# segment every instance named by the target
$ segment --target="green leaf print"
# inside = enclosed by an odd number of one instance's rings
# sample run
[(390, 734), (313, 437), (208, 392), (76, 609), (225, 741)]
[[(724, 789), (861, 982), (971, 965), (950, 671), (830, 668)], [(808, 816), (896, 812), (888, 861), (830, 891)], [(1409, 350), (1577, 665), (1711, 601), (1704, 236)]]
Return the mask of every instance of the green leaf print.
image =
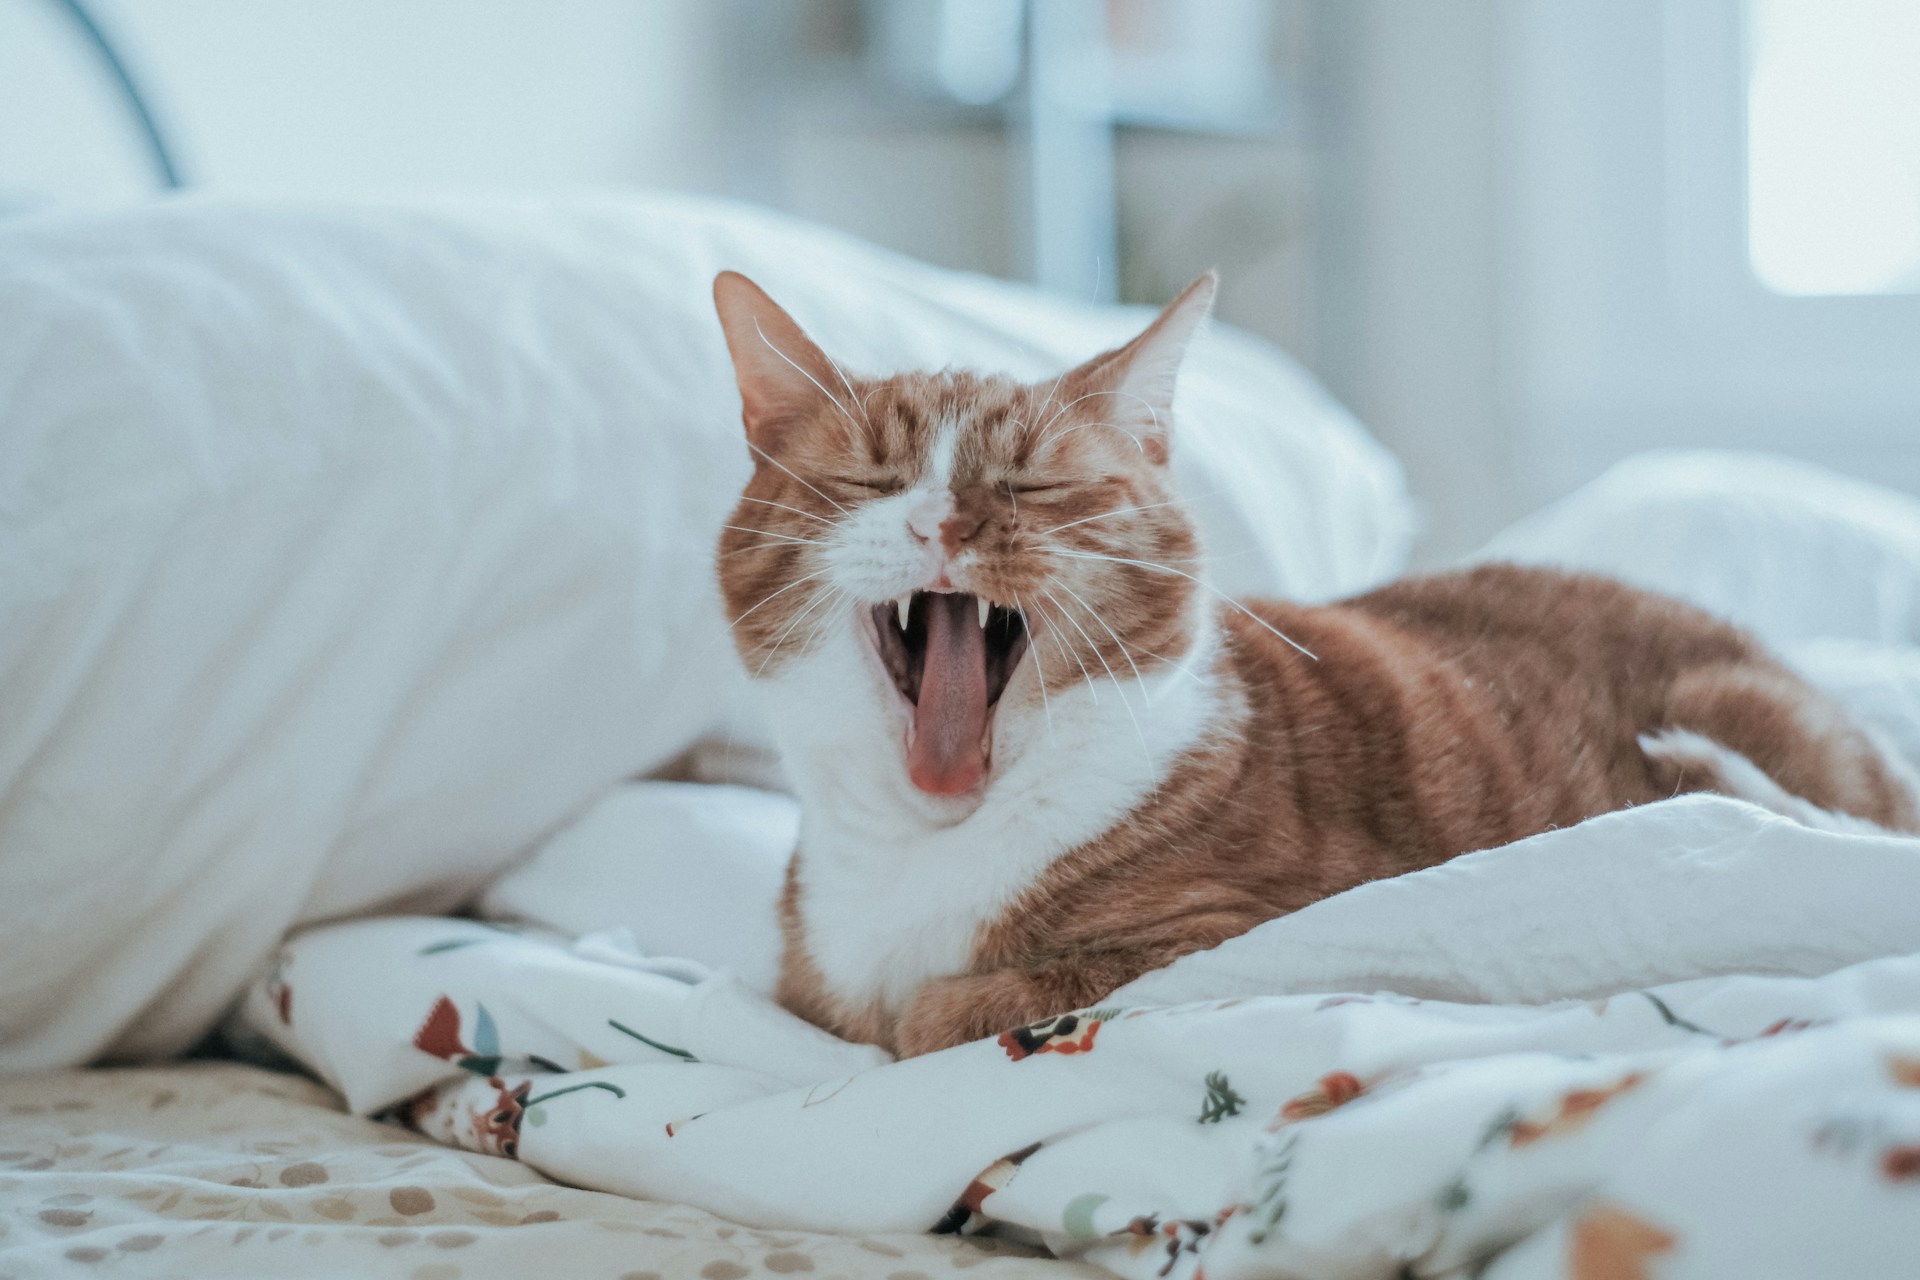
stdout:
[(1287, 1213), (1288, 1205), (1286, 1189), (1300, 1135), (1296, 1128), (1285, 1132), (1278, 1140), (1266, 1146), (1258, 1155), (1254, 1184), (1254, 1196), (1249, 1208), (1251, 1225), (1246, 1238), (1254, 1245), (1261, 1245), (1273, 1234)]
[(583, 1090), (596, 1089), (612, 1093), (617, 1099), (624, 1100), (626, 1092), (612, 1083), (601, 1081), (591, 1081), (577, 1084), (550, 1091), (528, 1099), (523, 1105), (529, 1109), (558, 1097)]
[(608, 1026), (655, 1049), (689, 1062), (699, 1061), (691, 1052), (654, 1040), (614, 1019), (608, 1019)]
[(441, 954), (468, 947), (482, 944), (492, 940), (484, 937), (463, 937), (448, 939), (428, 945), (418, 950), (417, 955), (422, 956)]
[(1217, 1123), (1225, 1118), (1238, 1115), (1246, 1102), (1245, 1098), (1231, 1088), (1228, 1078), (1224, 1072), (1214, 1071), (1204, 1078), (1206, 1096), (1197, 1122), (1201, 1124)]
[(1649, 991), (1640, 991), (1636, 993), (1648, 1000), (1667, 1024), (1689, 1032), (1718, 1039), (1723, 1038), (1713, 1032), (1676, 1014), (1664, 1001)]

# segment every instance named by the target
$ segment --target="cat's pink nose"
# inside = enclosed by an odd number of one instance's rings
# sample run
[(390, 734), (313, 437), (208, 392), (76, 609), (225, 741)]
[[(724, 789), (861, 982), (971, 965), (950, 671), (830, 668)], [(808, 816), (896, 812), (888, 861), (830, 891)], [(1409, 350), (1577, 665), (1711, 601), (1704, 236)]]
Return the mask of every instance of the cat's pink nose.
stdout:
[(918, 502), (907, 514), (907, 523), (911, 532), (924, 541), (932, 542), (941, 536), (942, 526), (954, 514), (954, 501), (951, 491), (942, 491), (929, 494)]

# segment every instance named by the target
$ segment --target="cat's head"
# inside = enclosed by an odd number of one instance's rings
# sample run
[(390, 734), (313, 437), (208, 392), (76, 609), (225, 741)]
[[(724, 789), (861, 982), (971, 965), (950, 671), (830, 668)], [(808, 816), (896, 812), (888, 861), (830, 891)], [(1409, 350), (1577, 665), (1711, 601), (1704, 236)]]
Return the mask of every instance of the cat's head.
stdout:
[(1003, 376), (955, 371), (864, 377), (831, 360), (770, 297), (745, 277), (728, 271), (715, 280), (715, 300), (736, 370), (754, 473), (719, 544), (719, 578), (736, 646), (749, 674), (767, 685), (805, 687), (775, 713), (818, 723), (786, 726), (869, 756), (858, 767), (893, 771), (887, 780), (908, 800), (960, 806), (977, 799), (1022, 751), (1046, 750), (1048, 725), (1103, 696), (1132, 710), (1146, 700), (1139, 682), (1179, 662), (1195, 644), (1198, 539), (1177, 497), (1169, 468), (1174, 385), (1186, 344), (1211, 307), (1215, 277), (1201, 276), (1134, 340), (1057, 376), (1029, 384)]

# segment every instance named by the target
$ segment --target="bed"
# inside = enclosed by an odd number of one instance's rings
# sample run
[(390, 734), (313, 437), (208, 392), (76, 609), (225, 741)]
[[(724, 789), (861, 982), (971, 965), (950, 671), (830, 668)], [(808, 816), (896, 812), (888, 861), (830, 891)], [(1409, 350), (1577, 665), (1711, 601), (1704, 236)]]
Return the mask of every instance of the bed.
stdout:
[[(1723, 1276), (1788, 1257), (1864, 1278), (1912, 1255), (1920, 1096), (1920, 858), (1905, 838), (1815, 831), (1732, 800), (1686, 796), (1344, 894), (1133, 983), (1098, 1008), (905, 1064), (803, 1027), (766, 1001), (776, 946), (768, 910), (795, 821), (725, 643), (709, 573), (714, 536), (749, 464), (707, 282), (723, 266), (760, 278), (856, 368), (977, 363), (1038, 375), (1124, 337), (1141, 318), (929, 269), (757, 211), (678, 199), (324, 204), (199, 198), (120, 212), (41, 215), (0, 229), (0, 892), (0, 1273), (700, 1276), (941, 1274)], [(1920, 503), (1779, 460), (1702, 453), (1639, 459), (1501, 537), (1484, 555), (1597, 569), (1704, 602), (1756, 629), (1910, 755), (1920, 751)], [(1180, 472), (1226, 590), (1324, 600), (1400, 570), (1415, 521), (1395, 462), (1283, 355), (1224, 329), (1203, 341), (1182, 384)]]
[(478, 1280), (534, 1274), (616, 1278), (669, 1277), (740, 1280), (750, 1275), (1023, 1277), (1093, 1275), (1093, 1269), (1034, 1257), (1034, 1251), (995, 1241), (911, 1234), (856, 1236), (753, 1230), (687, 1207), (559, 1186), (512, 1160), (458, 1151), (342, 1111), (336, 1094), (307, 1079), (239, 1064), (203, 1061), (172, 1065), (27, 1074), (0, 1079), (0, 1256), (14, 1276), (50, 1273), (412, 1277), (416, 1280)]

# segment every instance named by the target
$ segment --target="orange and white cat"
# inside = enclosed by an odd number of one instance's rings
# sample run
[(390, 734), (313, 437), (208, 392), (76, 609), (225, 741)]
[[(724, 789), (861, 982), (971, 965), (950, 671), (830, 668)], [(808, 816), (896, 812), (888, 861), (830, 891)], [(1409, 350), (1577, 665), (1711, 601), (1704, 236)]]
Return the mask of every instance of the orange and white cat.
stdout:
[(723, 272), (714, 295), (736, 370), (755, 470), (719, 547), (719, 577), (738, 652), (758, 688), (805, 816), (780, 907), (785, 943), (779, 999), (834, 1032), (914, 1055), (1089, 1005), (1140, 974), (1346, 888), (1686, 789), (1726, 790), (1814, 821), (1916, 828), (1912, 778), (1838, 710), (1737, 630), (1685, 605), (1596, 578), (1501, 566), (1402, 582), (1333, 606), (1224, 601), (1206, 585), (1198, 538), (1170, 478), (1174, 392), (1183, 350), (1210, 308), (1214, 278), (1197, 280), (1131, 343), (1036, 385), (961, 370), (860, 378), (839, 367), (753, 282)]

